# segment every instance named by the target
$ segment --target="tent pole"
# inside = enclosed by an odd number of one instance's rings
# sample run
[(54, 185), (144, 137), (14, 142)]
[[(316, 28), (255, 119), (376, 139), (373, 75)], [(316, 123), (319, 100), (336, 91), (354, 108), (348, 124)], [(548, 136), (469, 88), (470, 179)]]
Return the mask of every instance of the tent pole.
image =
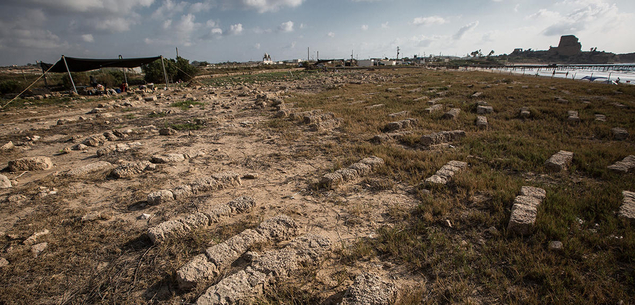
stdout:
[(72, 77), (71, 73), (68, 66), (64, 55), (62, 55), (62, 58), (64, 62), (70, 79), (75, 93), (78, 94), (77, 90), (75, 86), (74, 81)]
[(163, 56), (161, 56), (162, 66), (164, 74), (166, 86), (165, 89), (166, 91), (168, 88), (168, 80), (166, 71), (163, 59)]
[(45, 76), (46, 71), (44, 69), (43, 63), (44, 62), (40, 61), (40, 66), (42, 70), (42, 75), (44, 79), (45, 86), (48, 90), (49, 88), (47, 81), (46, 74)]
[[(125, 69), (127, 68), (124, 68), (126, 67), (122, 68), (124, 76), (124, 80), (126, 84), (128, 83), (127, 78), (126, 71)], [(119, 59), (123, 59), (122, 55), (119, 55)]]

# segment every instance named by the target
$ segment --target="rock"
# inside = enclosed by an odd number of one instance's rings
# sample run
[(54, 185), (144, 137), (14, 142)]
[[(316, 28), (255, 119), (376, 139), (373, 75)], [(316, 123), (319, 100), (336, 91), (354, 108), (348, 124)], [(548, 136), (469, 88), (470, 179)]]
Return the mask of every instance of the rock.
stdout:
[(480, 129), (485, 129), (489, 126), (488, 125), (487, 117), (483, 116), (477, 116), (476, 123), (475, 121), (476, 126)]
[(157, 97), (153, 95), (154, 96), (147, 96), (143, 99), (147, 102), (157, 101)]
[(531, 115), (531, 113), (528, 108), (524, 107), (525, 108), (521, 108), (520, 113), (520, 117), (524, 119), (529, 118)]
[(595, 121), (606, 122), (606, 116), (602, 114), (595, 114)]
[(211, 279), (219, 274), (215, 264), (210, 262), (205, 254), (199, 254), (183, 266), (177, 270), (176, 277), (179, 288), (185, 290), (193, 288), (199, 281)]
[(358, 162), (351, 165), (348, 168), (355, 170), (359, 176), (365, 176), (371, 173), (372, 172), (372, 168), (368, 165), (363, 163)]
[(107, 141), (106, 137), (102, 134), (96, 134), (98, 135), (93, 135), (85, 139), (82, 143), (83, 144), (88, 146), (97, 147), (102, 145)]
[(461, 109), (459, 108), (452, 108), (442, 116), (442, 119), (456, 119), (460, 113)]
[(151, 162), (154, 163), (176, 163), (185, 161), (185, 156), (182, 154), (166, 154), (164, 155), (156, 155), (152, 156)]
[(409, 111), (400, 111), (402, 112), (393, 113), (388, 115), (388, 117), (392, 117), (391, 118), (407, 116), (409, 113)]
[(140, 174), (147, 169), (153, 168), (152, 167), (151, 163), (147, 161), (142, 161), (138, 162), (131, 162), (125, 163), (114, 169), (110, 174), (116, 178), (130, 178), (136, 176)]
[(480, 97), (483, 93), (484, 92), (477, 92), (471, 95), (472, 98), (476, 98)]
[(514, 201), (508, 226), (508, 230), (513, 233), (522, 235), (526, 235), (530, 234), (536, 220), (538, 207), (542, 201), (546, 196), (546, 192), (544, 189), (527, 186), (523, 186), (521, 189), (521, 195), (517, 196)]
[(0, 174), (0, 189), (2, 189), (11, 188), (12, 186), (11, 181), (4, 175)]
[(397, 289), (396, 285), (379, 277), (379, 276), (368, 273), (364, 273), (356, 277), (354, 282), (345, 292), (341, 305), (387, 305), (394, 304), (397, 294)]
[(250, 173), (243, 175), (242, 179), (250, 179), (248, 180), (258, 179), (258, 174), (254, 173)]
[(10, 141), (8, 142), (1, 147), (0, 148), (2, 150), (10, 150), (14, 148), (15, 146), (12, 141)]
[(558, 172), (562, 171), (567, 169), (571, 162), (573, 158), (573, 152), (563, 151), (559, 151), (559, 152), (551, 156), (545, 163), (546, 168), (551, 171)]
[(31, 247), (31, 251), (34, 255), (36, 257), (48, 247), (48, 243), (47, 242), (43, 242), (43, 243), (36, 244)]
[(335, 173), (341, 175), (344, 181), (351, 181), (359, 177), (359, 175), (356, 170), (349, 168), (344, 168), (336, 171)]
[(567, 121), (575, 123), (580, 122), (580, 119), (578, 115), (578, 111), (571, 110), (567, 112), (569, 113), (568, 114)]
[(214, 174), (213, 173), (212, 178), (219, 182), (221, 188), (234, 187), (238, 186), (242, 184), (239, 174), (229, 171), (221, 173)]
[(153, 192), (147, 195), (147, 202), (152, 205), (159, 205), (166, 202), (174, 200), (174, 196), (172, 192), (169, 190), (162, 190), (154, 192)]
[(424, 180), (425, 185), (430, 185), (435, 184), (446, 185), (456, 173), (467, 167), (467, 162), (458, 161), (454, 161), (450, 161), (440, 168), (435, 174), (428, 178)]
[(443, 109), (443, 105), (441, 104), (435, 104), (425, 109), (424, 110), (425, 113), (429, 114), (433, 112), (438, 110), (442, 110)]
[(32, 245), (36, 243), (38, 238), (42, 236), (48, 235), (51, 232), (47, 229), (42, 230), (44, 231), (37, 232), (33, 234), (22, 243), (25, 245)]
[(81, 143), (77, 144), (72, 147), (72, 151), (73, 150), (83, 151), (88, 149), (88, 146)]
[(320, 185), (321, 185), (326, 188), (331, 188), (335, 187), (340, 184), (344, 181), (344, 179), (341, 174), (333, 172), (334, 173), (328, 173), (323, 176), (320, 181)]
[(456, 130), (452, 131), (444, 131), (436, 133), (425, 135), (421, 137), (420, 141), (423, 146), (428, 147), (434, 145), (442, 144), (456, 141), (461, 139), (465, 137), (466, 135), (465, 131), (461, 130)]
[(89, 164), (82, 167), (72, 169), (66, 173), (66, 175), (76, 177), (82, 177), (91, 174), (105, 171), (111, 169), (112, 165), (111, 163), (104, 161), (101, 161)]
[(627, 219), (631, 220), (635, 220), (635, 192), (628, 191), (624, 191), (622, 192), (623, 196), (623, 201), (621, 206), (618, 212), (618, 217)]
[(493, 113), (493, 108), (492, 106), (488, 106), (481, 105), (477, 106), (477, 114), (486, 114)]
[(617, 162), (614, 164), (607, 167), (609, 169), (613, 171), (624, 173), (626, 173), (633, 169), (635, 169), (635, 155), (629, 155), (622, 160)]
[(358, 162), (370, 166), (373, 171), (382, 166), (385, 164), (384, 160), (378, 157), (372, 156), (363, 159)]
[(175, 200), (180, 200), (193, 196), (193, 194), (192, 187), (188, 185), (181, 185), (172, 190), (173, 195)]
[(4, 258), (0, 258), (0, 268), (4, 267), (9, 265), (9, 262)]
[(39, 156), (34, 157), (27, 157), (14, 160), (8, 162), (8, 167), (9, 171), (13, 172), (22, 171), (29, 171), (48, 170), (53, 167), (53, 163), (49, 157)]
[(549, 250), (554, 251), (562, 251), (563, 249), (563, 243), (560, 241), (550, 241), (548, 246)]
[(629, 134), (627, 130), (623, 128), (617, 127), (613, 128), (611, 130), (613, 134), (613, 138), (616, 140), (624, 140), (628, 139)]
[(177, 133), (178, 132), (174, 129), (170, 128), (163, 128), (159, 130), (159, 134), (162, 135), (173, 135)]
[(408, 119), (407, 119), (395, 122), (388, 123), (384, 128), (384, 132), (389, 132), (401, 129), (414, 127), (416, 125), (417, 121), (416, 119), (410, 118)]

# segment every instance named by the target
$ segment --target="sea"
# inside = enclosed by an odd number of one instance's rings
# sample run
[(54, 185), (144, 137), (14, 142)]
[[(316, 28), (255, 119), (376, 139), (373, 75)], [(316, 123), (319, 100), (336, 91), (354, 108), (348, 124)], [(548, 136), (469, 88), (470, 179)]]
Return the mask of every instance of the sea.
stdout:
[(586, 81), (591, 81), (587, 78), (593, 78), (595, 83), (620, 84), (624, 84), (635, 85), (635, 63), (625, 63), (627, 64), (603, 65), (582, 65), (574, 67), (558, 67), (554, 69), (549, 67), (541, 68), (530, 67), (526, 68), (520, 65), (510, 68), (511, 67), (491, 69), (496, 72), (503, 73), (517, 74), (531, 76), (550, 77), (563, 78)]

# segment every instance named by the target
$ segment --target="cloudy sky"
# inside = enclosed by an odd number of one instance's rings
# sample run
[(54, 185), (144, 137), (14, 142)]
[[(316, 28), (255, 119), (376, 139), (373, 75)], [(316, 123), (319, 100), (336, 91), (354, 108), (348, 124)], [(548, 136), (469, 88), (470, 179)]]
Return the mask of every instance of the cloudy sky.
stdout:
[(38, 61), (55, 62), (61, 55), (92, 58), (135, 57), (162, 55), (175, 58), (175, 47), (179, 47), (179, 55), (187, 59), (214, 62), (260, 60), (266, 51), (275, 60), (306, 58), (308, 46), (314, 59), (319, 51), (319, 58), (349, 58), (352, 50), (356, 58), (395, 57), (397, 47), (401, 48), (401, 56), (456, 55), (461, 56), (481, 48), (485, 54), (494, 49), (496, 54), (510, 53), (514, 48), (548, 49), (550, 45), (557, 46), (560, 35), (575, 34), (580, 40), (584, 51), (592, 47), (617, 53), (635, 52), (635, 0), (452, 0), (438, 1), (416, 0), (120, 0), (1, 0), (0, 5), (0, 65), (24, 64)]

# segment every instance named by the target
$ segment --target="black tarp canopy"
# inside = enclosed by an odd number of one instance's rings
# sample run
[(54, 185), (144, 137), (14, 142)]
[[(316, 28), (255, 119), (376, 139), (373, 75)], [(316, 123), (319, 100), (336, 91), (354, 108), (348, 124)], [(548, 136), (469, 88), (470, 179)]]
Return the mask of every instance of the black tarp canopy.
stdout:
[[(138, 58), (116, 59), (91, 59), (67, 57), (63, 56), (58, 62), (53, 65), (52, 64), (42, 63), (42, 65), (45, 71), (54, 72), (82, 72), (104, 68), (132, 68), (151, 63), (161, 58), (162, 56)], [(67, 70), (66, 64), (69, 66)]]

